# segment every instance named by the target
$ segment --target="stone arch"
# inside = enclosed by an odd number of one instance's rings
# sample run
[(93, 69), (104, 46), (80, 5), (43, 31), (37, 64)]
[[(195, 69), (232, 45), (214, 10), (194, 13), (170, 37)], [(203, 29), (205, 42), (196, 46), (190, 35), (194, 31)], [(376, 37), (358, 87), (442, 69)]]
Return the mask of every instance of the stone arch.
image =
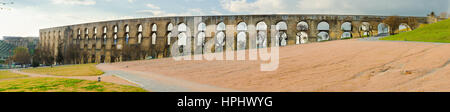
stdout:
[(156, 32), (157, 30), (157, 24), (152, 24), (151, 29), (152, 32)]
[(119, 26), (115, 25), (113, 27), (113, 32), (116, 33), (118, 32), (118, 27)]
[(106, 45), (107, 43), (107, 35), (105, 34), (103, 34), (102, 38), (103, 36), (103, 44)]
[(308, 31), (309, 27), (307, 22), (303, 21), (300, 21), (297, 25), (297, 30), (300, 32), (297, 32), (296, 37), (296, 44), (303, 44), (308, 42), (308, 34), (304, 31)]
[(168, 23), (167, 26), (167, 31), (172, 31), (174, 26), (173, 25), (172, 23)]
[(275, 29), (279, 32), (276, 33), (275, 40), (276, 46), (286, 46), (287, 44), (288, 37), (286, 31), (287, 33), (287, 28), (288, 28), (286, 23), (285, 21), (281, 21), (277, 23), (275, 27), (277, 28)]
[(124, 30), (124, 32), (129, 33), (130, 32), (130, 28), (128, 24), (127, 23), (124, 27), (125, 32)]
[(319, 31), (318, 38), (319, 43), (320, 41), (324, 41), (329, 40), (329, 36), (328, 32), (322, 31), (320, 33)]
[(178, 45), (184, 47), (182, 46), (186, 46), (187, 42), (187, 38), (188, 38), (186, 33), (187, 31), (187, 25), (185, 23), (181, 23), (178, 25), (178, 29), (179, 33), (177, 37), (178, 37)]
[(156, 36), (157, 38), (156, 32), (153, 32), (151, 38), (152, 36), (152, 44), (155, 45), (156, 43), (156, 38), (157, 40)]
[(298, 32), (296, 36), (296, 44), (303, 44), (307, 43), (309, 38), (308, 39), (308, 34), (306, 32), (302, 31), (300, 32)]
[(153, 23), (151, 26), (151, 37), (152, 45), (156, 45), (157, 33), (156, 35), (157, 31), (157, 24)]
[(330, 39), (329, 34), (330, 26), (328, 22), (324, 21), (320, 22), (319, 22), (318, 26), (317, 24), (317, 29), (319, 32), (317, 35), (317, 41), (325, 41)]
[[(202, 23), (199, 23), (197, 29), (198, 27), (197, 42), (197, 46), (202, 46), (206, 43), (205, 42), (206, 33), (205, 35), (206, 28), (206, 24), (204, 22), (200, 22)], [(202, 48), (203, 50), (203, 47)]]
[(237, 26), (237, 32), (238, 30), (237, 38), (236, 43), (237, 41), (237, 50), (245, 50), (247, 47), (246, 48), (247, 44), (247, 32), (248, 28), (246, 27), (248, 27), (246, 23), (244, 22), (239, 22), (239, 24)]
[(92, 33), (97, 34), (98, 32), (97, 27), (93, 27), (94, 32)]
[(85, 35), (89, 34), (89, 29), (87, 28), (85, 28)]
[(181, 46), (186, 46), (187, 42), (187, 37), (186, 33), (182, 33), (184, 32), (178, 34), (178, 45)]
[(124, 27), (124, 30), (125, 34), (124, 35), (125, 39), (125, 43), (128, 44), (129, 44), (130, 37), (129, 36), (130, 28), (128, 24), (127, 23)]
[(359, 27), (360, 33), (360, 35), (363, 37), (367, 37), (371, 36), (371, 28), (372, 30), (370, 23), (368, 22), (362, 22), (360, 28)]
[(308, 23), (304, 21), (300, 21), (297, 25), (297, 30), (300, 31), (307, 31), (309, 28)]
[(108, 29), (107, 31), (107, 26), (104, 26), (103, 29), (102, 40), (103, 38), (103, 44), (106, 45), (107, 41), (107, 33)]
[(143, 30), (143, 26), (140, 24), (138, 24), (137, 27), (138, 31), (137, 36), (137, 40), (138, 44), (141, 44), (142, 42), (142, 38), (143, 38), (142, 34)]
[(401, 23), (398, 28), (398, 33), (412, 31), (411, 27), (407, 24), (405, 23)]
[(319, 22), (319, 24), (317, 26), (317, 30), (322, 31), (329, 31), (330, 30), (330, 26), (328, 22), (324, 21), (323, 21)]
[(384, 23), (380, 23), (380, 25), (379, 23), (377, 27), (378, 29), (378, 35), (381, 36), (385, 36), (389, 35), (389, 26), (388, 25)]
[(226, 37), (225, 30), (226, 32), (226, 26), (224, 22), (220, 22), (220, 24), (219, 22), (216, 28), (217, 34), (216, 34), (215, 51), (218, 52), (222, 52), (224, 50)]
[[(173, 27), (174, 27), (173, 23), (169, 22), (166, 27), (166, 30), (167, 34), (166, 32), (167, 36), (166, 34), (167, 40), (166, 38), (167, 42), (167, 45), (170, 45), (171, 43), (171, 38), (173, 37), (172, 30), (173, 32)], [(183, 24), (185, 23), (181, 23), (179, 24)], [(176, 30), (179, 30), (180, 26), (179, 28)]]
[(143, 32), (143, 26), (140, 24), (137, 25), (138, 32)]
[(104, 26), (103, 29), (103, 34), (106, 34), (107, 32), (107, 26)]
[(216, 30), (219, 31), (225, 31), (226, 30), (226, 26), (224, 22), (219, 22), (221, 23), (218, 23)]
[(267, 26), (265, 22), (263, 21), (261, 21), (257, 23), (256, 27), (257, 33), (257, 37), (256, 41), (258, 49), (259, 48), (263, 48), (267, 47)]
[(117, 34), (115, 34), (113, 35), (114, 45), (117, 45), (118, 38)]
[(352, 38), (352, 32), (351, 34), (352, 30), (352, 27), (353, 29), (352, 24), (351, 22), (345, 22), (341, 25), (341, 29), (343, 32), (341, 36), (341, 38)]
[(98, 32), (97, 27), (93, 27), (94, 33), (93, 31), (93, 36), (94, 40), (97, 40), (97, 36)]

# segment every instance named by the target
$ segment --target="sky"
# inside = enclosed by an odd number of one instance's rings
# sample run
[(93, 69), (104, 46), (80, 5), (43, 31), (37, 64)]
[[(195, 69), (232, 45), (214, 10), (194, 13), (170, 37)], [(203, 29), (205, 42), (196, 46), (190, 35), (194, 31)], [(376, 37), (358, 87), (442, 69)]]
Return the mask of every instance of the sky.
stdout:
[(425, 16), (433, 11), (437, 14), (444, 12), (450, 12), (449, 7), (449, 0), (0, 0), (0, 2), (13, 3), (13, 4), (0, 5), (4, 9), (0, 11), (0, 39), (4, 36), (33, 36), (37, 37), (39, 33), (39, 29), (60, 26), (100, 21), (111, 20), (135, 18), (170, 16), (191, 16), (214, 15), (269, 14), (324, 14), (381, 15), (420, 16)]

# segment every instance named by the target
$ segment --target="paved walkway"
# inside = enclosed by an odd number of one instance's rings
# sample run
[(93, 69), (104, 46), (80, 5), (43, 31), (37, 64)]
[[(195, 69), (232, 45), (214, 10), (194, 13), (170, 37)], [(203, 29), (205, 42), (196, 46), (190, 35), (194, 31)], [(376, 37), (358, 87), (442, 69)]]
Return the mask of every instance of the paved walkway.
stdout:
[(232, 92), (237, 90), (221, 88), (207, 85), (174, 78), (155, 73), (147, 72), (132, 71), (125, 69), (121, 69), (114, 66), (110, 66), (109, 64), (101, 64), (97, 66), (97, 67), (105, 72), (105, 75), (114, 75), (135, 83), (139, 85), (143, 88), (149, 91), (162, 92)]

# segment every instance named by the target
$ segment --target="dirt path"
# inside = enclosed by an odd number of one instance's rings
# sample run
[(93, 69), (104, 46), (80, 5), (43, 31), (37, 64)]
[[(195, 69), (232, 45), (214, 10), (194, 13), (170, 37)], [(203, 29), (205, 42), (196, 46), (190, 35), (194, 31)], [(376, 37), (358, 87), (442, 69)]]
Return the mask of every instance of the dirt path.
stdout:
[[(79, 79), (85, 80), (98, 81), (98, 77), (100, 76), (60, 76), (46, 75), (30, 73), (25, 72), (21, 72), (21, 71), (17, 69), (12, 69), (14, 70), (10, 70), (11, 72), (20, 74), (27, 75), (31, 77), (44, 77), (61, 78)], [(125, 85), (138, 86), (137, 84), (133, 83), (118, 77), (111, 75), (101, 75), (101, 81), (105, 82), (109, 82), (112, 83)]]
[(101, 67), (107, 67), (116, 69), (120, 69), (127, 72), (136, 72), (154, 74), (161, 74), (161, 76), (185, 80), (192, 82), (224, 88), (229, 88), (242, 91), (341, 91), (450, 91), (450, 44), (407, 42), (367, 41), (359, 41), (355, 39), (351, 39), (290, 46), (280, 48), (280, 62), (279, 67), (276, 71), (270, 72), (264, 72), (260, 71), (260, 67), (261, 61), (208, 61), (204, 60), (198, 61), (176, 61), (171, 58), (163, 59), (106, 64), (98, 65)]
[(232, 92), (237, 90), (235, 90), (222, 88), (206, 85), (175, 78), (169, 77), (162, 75), (150, 72), (143, 72), (135, 71), (127, 69), (121, 69), (120, 67), (112, 66), (110, 65), (112, 64), (101, 64), (96, 67), (98, 68), (105, 72), (105, 74), (113, 74), (120, 77), (124, 79), (126, 79), (139, 85), (145, 89), (154, 91), (159, 92), (199, 92), (197, 91), (204, 92)]

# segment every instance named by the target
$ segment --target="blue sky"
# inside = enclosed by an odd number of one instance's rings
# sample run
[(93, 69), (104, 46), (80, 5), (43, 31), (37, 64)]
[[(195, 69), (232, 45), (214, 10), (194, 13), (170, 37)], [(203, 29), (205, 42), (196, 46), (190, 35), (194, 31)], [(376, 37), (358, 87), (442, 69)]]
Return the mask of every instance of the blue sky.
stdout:
[(438, 14), (442, 12), (449, 12), (449, 0), (0, 0), (2, 2), (14, 2), (14, 4), (0, 6), (9, 10), (0, 10), (0, 37), (5, 36), (38, 36), (38, 30), (44, 28), (74, 24), (99, 21), (143, 17), (172, 16), (221, 15), (254, 14), (359, 14), (382, 15), (422, 16), (434, 11)]

